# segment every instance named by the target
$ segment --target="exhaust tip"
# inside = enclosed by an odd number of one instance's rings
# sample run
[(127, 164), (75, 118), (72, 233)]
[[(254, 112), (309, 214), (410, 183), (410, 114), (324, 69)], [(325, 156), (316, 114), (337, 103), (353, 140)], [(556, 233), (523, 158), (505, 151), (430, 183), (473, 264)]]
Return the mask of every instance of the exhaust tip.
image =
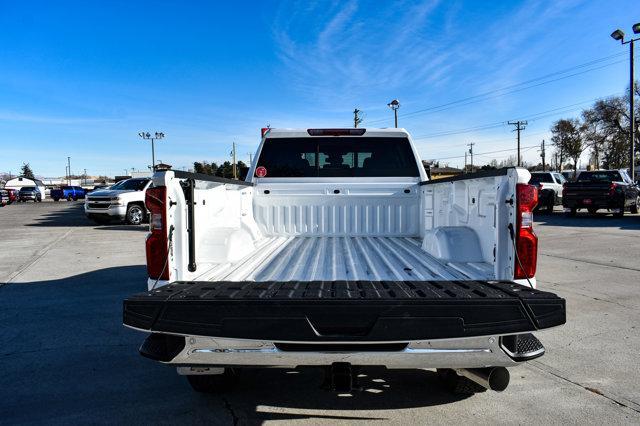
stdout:
[(510, 380), (510, 375), (508, 371), (505, 367), (490, 367), (486, 368), (462, 369), (457, 370), (457, 373), (488, 389), (498, 392), (502, 392), (508, 387)]
[(504, 391), (508, 387), (510, 380), (510, 374), (506, 368), (502, 367), (496, 367), (490, 369), (489, 375), (488, 377), (489, 389), (499, 392)]

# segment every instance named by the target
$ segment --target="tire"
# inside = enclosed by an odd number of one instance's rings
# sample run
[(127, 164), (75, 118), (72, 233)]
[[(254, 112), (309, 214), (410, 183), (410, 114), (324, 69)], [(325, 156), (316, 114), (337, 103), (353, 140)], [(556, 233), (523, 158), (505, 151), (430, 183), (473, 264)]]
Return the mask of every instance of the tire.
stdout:
[(222, 393), (227, 391), (234, 386), (237, 381), (238, 375), (238, 370), (230, 368), (225, 368), (223, 374), (213, 375), (187, 375), (186, 378), (194, 391), (202, 393)]
[(53, 198), (54, 202), (59, 202), (60, 199), (58, 198)]
[(133, 225), (139, 225), (143, 223), (145, 216), (144, 209), (140, 205), (136, 204), (132, 204), (128, 206), (126, 214), (126, 223)]
[(640, 205), (640, 197), (637, 197), (636, 199), (636, 203), (630, 208), (630, 212), (633, 214), (637, 214), (638, 212), (638, 208)]
[(547, 213), (552, 214), (554, 209), (554, 205), (555, 205), (553, 198), (547, 205), (546, 207)]
[(624, 205), (620, 207), (620, 212), (616, 213), (613, 213), (613, 216), (617, 218), (621, 218), (624, 217), (625, 211)]
[(594, 215), (596, 214), (598, 209), (596, 208), (589, 208), (587, 209), (589, 213), (589, 214)]
[(72, 201), (72, 199), (73, 199), (71, 195), (70, 194), (67, 198), (67, 201)]
[(459, 375), (452, 369), (437, 369), (437, 375), (446, 390), (456, 395), (471, 395), (478, 393), (485, 392), (487, 389), (467, 378)]
[(567, 216), (572, 217), (576, 216), (577, 209), (576, 208), (572, 208), (569, 210), (571, 211), (566, 213)]

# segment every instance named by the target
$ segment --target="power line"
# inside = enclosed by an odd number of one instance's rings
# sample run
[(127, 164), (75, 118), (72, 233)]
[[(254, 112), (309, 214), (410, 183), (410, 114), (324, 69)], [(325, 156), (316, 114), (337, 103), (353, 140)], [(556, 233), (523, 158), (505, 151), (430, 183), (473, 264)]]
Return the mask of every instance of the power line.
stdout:
[[(624, 62), (627, 59), (593, 67), (576, 73), (574, 73), (549, 80), (546, 80), (554, 76), (568, 73), (576, 69), (588, 67), (622, 56), (626, 55), (626, 53), (620, 53), (600, 58), (581, 64), (522, 82), (489, 91), (476, 95), (437, 105), (406, 113), (401, 116), (405, 118), (428, 112), (438, 112), (452, 108), (482, 101), (514, 93), (554, 82), (604, 68)], [(369, 124), (386, 121), (386, 119), (382, 118), (366, 122)], [(536, 84), (531, 83), (541, 82)]]
[[(426, 139), (472, 132), (482, 130), (487, 130), (499, 127), (504, 127), (507, 123), (504, 121), (483, 124), (457, 130), (437, 132), (431, 134), (414, 137), (414, 140)], [(615, 93), (606, 96), (580, 102), (532, 114), (526, 117), (528, 121), (536, 121), (553, 115), (567, 113), (576, 110), (575, 106), (591, 103), (607, 97), (619, 95), (619, 93)]]
[[(498, 153), (511, 151), (515, 151), (518, 149), (516, 148), (508, 148), (510, 149), (505, 149), (485, 152), (481, 153), (474, 153), (475, 156), (483, 156), (485, 155)], [(429, 159), (436, 160), (442, 160), (453, 159), (462, 158), (465, 156), (452, 156), (448, 157), (432, 158)], [(523, 151), (538, 147), (538, 145), (531, 145), (533, 146), (520, 147)]]

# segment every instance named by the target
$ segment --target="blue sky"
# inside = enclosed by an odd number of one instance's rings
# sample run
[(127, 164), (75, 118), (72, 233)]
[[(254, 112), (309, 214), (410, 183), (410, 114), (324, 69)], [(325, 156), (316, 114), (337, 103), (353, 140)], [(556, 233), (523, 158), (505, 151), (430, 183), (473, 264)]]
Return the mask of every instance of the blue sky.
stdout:
[[(593, 99), (623, 92), (628, 82), (628, 50), (608, 37), (617, 26), (629, 33), (634, 20), (640, 21), (640, 5), (636, 0), (612, 1), (336, 1), (174, 2), (170, 1), (38, 2), (0, 1), (0, 172), (17, 171), (23, 162), (29, 162), (38, 176), (64, 176), (67, 155), (72, 157), (73, 173), (121, 175), (125, 169), (144, 169), (150, 162), (150, 147), (136, 135), (140, 130), (163, 131), (167, 137), (157, 145), (156, 158), (179, 167), (190, 167), (194, 161), (225, 161), (234, 140), (242, 160), (257, 148), (260, 127), (351, 126), (354, 106), (365, 112), (363, 127), (392, 127), (392, 112), (385, 106), (393, 97), (401, 100), (400, 123), (416, 137), (422, 158), (438, 158), (452, 165), (462, 165), (466, 143), (474, 141), (476, 154), (515, 147), (515, 136), (506, 120), (529, 119), (522, 146), (538, 145), (555, 119), (577, 115)], [(514, 151), (476, 156), (476, 164), (513, 155)], [(527, 148), (522, 155), (526, 161), (538, 161), (537, 149)], [(469, 101), (440, 106), (472, 97)]]

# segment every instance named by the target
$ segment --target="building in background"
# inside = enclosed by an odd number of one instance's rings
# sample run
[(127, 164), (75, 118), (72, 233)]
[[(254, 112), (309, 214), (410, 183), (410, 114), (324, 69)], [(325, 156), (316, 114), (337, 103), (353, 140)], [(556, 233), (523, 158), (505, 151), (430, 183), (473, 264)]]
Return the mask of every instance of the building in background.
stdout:
[(7, 181), (5, 185), (5, 188), (18, 190), (23, 187), (35, 186), (39, 190), (41, 194), (42, 199), (45, 199), (45, 184), (41, 180), (34, 178), (33, 179), (22, 176), (18, 176)]

